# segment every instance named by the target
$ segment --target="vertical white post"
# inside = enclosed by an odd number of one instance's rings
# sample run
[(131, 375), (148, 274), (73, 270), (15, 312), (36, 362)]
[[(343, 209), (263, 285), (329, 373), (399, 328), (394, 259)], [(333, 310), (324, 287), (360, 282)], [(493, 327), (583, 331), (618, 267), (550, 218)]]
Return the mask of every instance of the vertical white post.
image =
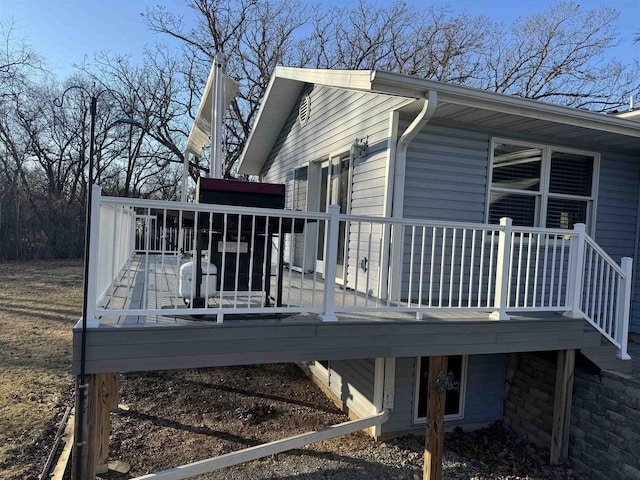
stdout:
[(569, 269), (567, 281), (567, 305), (570, 309), (563, 315), (572, 318), (583, 318), (581, 306), (583, 286), (584, 282), (585, 246), (585, 224), (581, 223), (574, 224), (574, 234), (571, 240), (571, 252)]
[(211, 94), (212, 98), (211, 105), (211, 136), (210, 159), (210, 172), (209, 176), (212, 178), (222, 178), (223, 174), (222, 167), (223, 162), (222, 149), (222, 119), (224, 112), (224, 65), (220, 54), (214, 57), (213, 69), (214, 68), (213, 82)]
[(181, 195), (181, 202), (187, 202), (187, 190), (189, 170), (189, 161), (191, 153), (185, 149), (184, 153), (183, 170), (182, 176)]
[(621, 266), (625, 276), (622, 284), (618, 292), (616, 338), (620, 345), (620, 348), (617, 353), (618, 358), (624, 360), (630, 360), (631, 358), (627, 352), (629, 327), (631, 296), (631, 290), (633, 263), (632, 258), (628, 257), (622, 258)]
[(510, 319), (506, 311), (508, 300), (508, 289), (511, 278), (511, 267), (510, 263), (512, 230), (512, 219), (504, 217), (500, 219), (500, 225), (504, 228), (499, 232), (498, 249), (496, 264), (496, 273), (495, 286), (494, 307), (498, 309), (491, 313), (489, 318), (493, 320), (506, 320)]
[(95, 311), (96, 308), (97, 294), (98, 257), (99, 253), (100, 227), (101, 199), (101, 189), (98, 185), (93, 185), (91, 191), (92, 198), (91, 219), (91, 234), (88, 254), (90, 259), (87, 286), (87, 292), (86, 323), (87, 327), (98, 327), (99, 323), (96, 318)]
[(335, 286), (337, 266), (339, 227), (339, 218), (340, 206), (333, 204), (328, 207), (330, 217), (327, 231), (328, 231), (325, 255), (325, 282), (324, 303), (323, 307), (324, 311), (320, 318), (324, 321), (338, 321), (334, 311), (335, 303)]

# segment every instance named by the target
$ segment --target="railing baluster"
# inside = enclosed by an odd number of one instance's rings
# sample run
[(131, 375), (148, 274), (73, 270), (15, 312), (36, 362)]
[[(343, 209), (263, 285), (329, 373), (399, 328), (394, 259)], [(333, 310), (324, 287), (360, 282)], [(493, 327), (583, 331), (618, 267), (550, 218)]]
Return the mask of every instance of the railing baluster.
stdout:
[(471, 308), (472, 303), (473, 291), (473, 280), (474, 272), (475, 256), (476, 242), (477, 230), (472, 229), (472, 242), (470, 259), (469, 276), (468, 298), (467, 307)]
[(521, 279), (522, 257), (524, 238), (524, 234), (520, 233), (519, 237), (518, 254), (518, 262), (517, 269), (516, 286), (515, 307), (520, 307), (520, 295)]
[(356, 223), (357, 227), (356, 242), (356, 259), (355, 264), (353, 300), (353, 306), (356, 307), (357, 305), (357, 299), (358, 285), (360, 265), (360, 250), (361, 232), (362, 224), (360, 221)]
[(604, 271), (606, 267), (605, 263), (603, 258), (600, 258), (600, 263), (601, 265), (599, 273), (598, 292), (598, 324), (604, 329), (602, 314), (603, 312), (602, 307), (603, 295)]
[(412, 302), (412, 292), (413, 276), (415, 253), (415, 226), (412, 226), (411, 233), (411, 238), (410, 259), (409, 266), (408, 289), (408, 306), (411, 306)]
[(423, 295), (424, 273), (424, 264), (426, 240), (426, 228), (423, 224), (422, 228), (421, 239), (420, 271), (419, 274), (419, 280), (418, 307), (422, 309)]
[[(250, 243), (248, 251), (249, 257), (248, 274), (249, 282), (248, 289), (247, 306), (251, 306), (253, 289), (254, 262), (255, 250), (256, 228), (256, 215), (251, 215), (251, 232)], [(267, 240), (265, 237), (265, 243)]]
[(290, 233), (291, 245), (289, 249), (289, 262), (288, 277), (287, 300), (287, 307), (291, 307), (290, 301), (290, 297), (292, 286), (292, 271), (295, 261), (295, 250), (296, 246), (295, 237), (295, 219), (291, 218), (291, 229)]
[(451, 248), (450, 267), (449, 290), (449, 307), (452, 307), (453, 297), (453, 287), (454, 275), (455, 255), (456, 237), (457, 229), (453, 227), (452, 232), (452, 243)]
[[(492, 289), (492, 280), (494, 277), (494, 264), (495, 242), (496, 230), (492, 230), (491, 233), (490, 254), (489, 263), (488, 281), (487, 294), (487, 298), (486, 307), (491, 306), (492, 301), (491, 295), (496, 293)], [(495, 303), (495, 296), (494, 294), (493, 302)], [(497, 272), (496, 277), (497, 279)]]
[(442, 230), (442, 249), (440, 261), (440, 266), (439, 289), (439, 298), (438, 307), (442, 307), (443, 290), (444, 280), (443, 282), (444, 276), (444, 271), (445, 261), (446, 253), (445, 255), (446, 237), (446, 233), (447, 229), (445, 226)]
[(524, 302), (523, 306), (528, 308), (530, 278), (531, 260), (531, 253), (533, 240), (532, 239), (532, 233), (529, 231), (528, 236), (527, 257), (525, 279), (525, 283)]
[[(482, 288), (484, 276), (484, 263), (485, 251), (486, 237), (487, 231), (483, 228), (481, 236), (480, 259), (479, 265), (478, 286), (478, 296), (477, 307), (479, 308), (482, 303)], [(489, 276), (491, 276), (491, 272), (489, 272)]]
[(371, 258), (372, 260), (371, 252), (373, 237), (373, 223), (368, 221), (368, 226), (367, 253), (367, 257), (366, 257), (369, 261), (369, 266), (365, 272), (366, 276), (365, 297), (365, 308), (368, 308), (369, 304), (369, 298), (371, 271)]
[(463, 228), (463, 231), (461, 247), (461, 262), (459, 275), (460, 279), (459, 282), (458, 303), (458, 307), (462, 307), (462, 294), (463, 290), (464, 268), (464, 261), (466, 253), (466, 228)]
[(428, 306), (431, 307), (433, 306), (432, 300), (433, 288), (433, 284), (435, 264), (436, 235), (437, 227), (432, 227), (432, 238), (431, 253), (430, 266), (429, 285), (429, 289)]

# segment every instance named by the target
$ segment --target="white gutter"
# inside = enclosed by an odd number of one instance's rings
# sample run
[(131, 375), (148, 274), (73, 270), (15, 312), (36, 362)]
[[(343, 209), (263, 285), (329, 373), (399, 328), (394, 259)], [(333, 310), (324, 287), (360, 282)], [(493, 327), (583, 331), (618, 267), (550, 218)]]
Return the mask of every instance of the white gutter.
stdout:
[[(407, 151), (411, 142), (418, 134), (433, 116), (437, 107), (438, 95), (434, 89), (426, 92), (423, 106), (421, 110), (401, 136), (396, 147), (393, 189), (392, 218), (403, 218)], [(390, 299), (400, 301), (403, 248), (403, 243), (401, 228), (395, 228), (391, 240), (391, 275), (389, 293), (390, 291)]]
[(215, 457), (136, 478), (135, 480), (179, 480), (214, 471), (290, 450), (301, 448), (310, 444), (344, 435), (375, 426), (387, 421), (390, 415), (390, 411), (382, 411), (371, 416), (330, 426), (323, 429), (276, 441)]
[(383, 93), (419, 97), (421, 92), (432, 90), (437, 90), (441, 102), (445, 102), (520, 116), (527, 118), (532, 118), (634, 137), (640, 137), (640, 129), (638, 125), (631, 121), (635, 114), (608, 115), (581, 109), (551, 104), (535, 100), (483, 90), (389, 72), (374, 70), (371, 75), (372, 91)]

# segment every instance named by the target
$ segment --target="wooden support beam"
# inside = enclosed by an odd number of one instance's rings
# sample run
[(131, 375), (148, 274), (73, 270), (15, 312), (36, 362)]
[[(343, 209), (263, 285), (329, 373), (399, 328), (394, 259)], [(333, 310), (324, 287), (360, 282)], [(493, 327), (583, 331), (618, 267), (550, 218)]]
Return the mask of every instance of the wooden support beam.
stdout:
[(554, 410), (551, 444), (550, 463), (554, 465), (568, 458), (568, 453), (572, 399), (574, 377), (575, 357), (575, 350), (558, 350)]
[(447, 371), (447, 356), (430, 356), (429, 362), (427, 420), (423, 472), (423, 480), (441, 480), (443, 448), (444, 444), (444, 432), (443, 423), (446, 395), (446, 386), (440, 385), (441, 381), (446, 377)]
[(117, 374), (110, 373), (104, 374), (86, 375), (85, 388), (76, 387), (76, 412), (81, 408), (86, 409), (83, 418), (83, 439), (76, 439), (76, 444), (82, 442), (81, 456), (82, 455), (80, 476), (76, 470), (76, 461), (77, 449), (74, 444), (72, 472), (72, 480), (94, 479), (97, 472), (105, 473), (109, 451), (110, 413), (112, 406), (117, 400), (118, 385), (117, 380)]

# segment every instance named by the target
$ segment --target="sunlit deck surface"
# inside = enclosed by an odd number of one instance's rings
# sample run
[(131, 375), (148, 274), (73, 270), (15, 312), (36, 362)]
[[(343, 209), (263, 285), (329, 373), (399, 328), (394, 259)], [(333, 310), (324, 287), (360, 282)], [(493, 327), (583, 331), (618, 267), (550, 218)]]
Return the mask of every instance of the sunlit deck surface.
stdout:
[[(174, 257), (138, 256), (123, 273), (112, 294), (105, 297), (103, 306), (114, 308), (179, 308), (186, 313), (151, 316), (102, 316), (99, 327), (87, 329), (87, 373), (203, 367), (224, 365), (336, 359), (496, 353), (582, 348), (585, 322), (549, 312), (514, 315), (507, 321), (490, 321), (488, 312), (461, 312), (441, 311), (425, 313), (421, 320), (416, 319), (416, 313), (380, 311), (338, 313), (338, 321), (323, 322), (319, 313), (262, 313), (258, 315), (225, 314), (223, 323), (216, 323), (217, 315), (195, 317), (190, 315), (182, 299), (176, 294), (181, 260)], [(294, 307), (301, 304), (320, 307), (323, 302), (324, 282), (312, 274), (304, 274), (286, 269), (283, 274), (283, 304)], [(361, 306), (375, 306), (377, 301), (336, 285), (336, 304), (341, 305), (342, 301)], [(80, 328), (74, 331), (74, 373), (79, 369)], [(247, 297), (230, 295), (224, 298), (225, 306), (235, 303), (239, 307), (246, 307)], [(257, 305), (260, 300), (255, 292), (251, 302)], [(209, 306), (216, 308), (220, 299), (211, 301)], [(271, 292), (276, 292), (276, 285), (272, 283)]]

